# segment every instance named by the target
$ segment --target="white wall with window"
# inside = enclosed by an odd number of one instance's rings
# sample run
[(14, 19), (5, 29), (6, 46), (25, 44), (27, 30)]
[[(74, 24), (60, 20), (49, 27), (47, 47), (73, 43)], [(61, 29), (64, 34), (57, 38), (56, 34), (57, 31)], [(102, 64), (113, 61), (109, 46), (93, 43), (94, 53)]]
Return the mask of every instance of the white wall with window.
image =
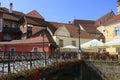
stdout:
[[(73, 45), (77, 47), (79, 46), (79, 38), (77, 37), (71, 37), (69, 32), (64, 25), (61, 29), (60, 27), (59, 33), (58, 31), (57, 34), (53, 36), (54, 41), (55, 39), (56, 44), (60, 46), (61, 48), (68, 45)], [(81, 44), (91, 40), (93, 39), (80, 38), (80, 40)]]

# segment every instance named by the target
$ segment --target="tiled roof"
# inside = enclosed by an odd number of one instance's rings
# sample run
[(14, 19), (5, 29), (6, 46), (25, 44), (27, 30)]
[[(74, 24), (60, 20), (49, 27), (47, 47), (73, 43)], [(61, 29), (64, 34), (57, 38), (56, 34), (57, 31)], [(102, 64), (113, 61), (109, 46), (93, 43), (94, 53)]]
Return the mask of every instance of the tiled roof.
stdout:
[(45, 21), (43, 20), (45, 19), (36, 18), (34, 17), (26, 16), (27, 23), (35, 26), (47, 26), (47, 22)]
[[(37, 44), (35, 43), (39, 44), (37, 43), (41, 44), (43, 41), (43, 37), (42, 36), (38, 36), (33, 38), (22, 40), (14, 40), (7, 42), (0, 42), (0, 45), (15, 45), (20, 44), (18, 45), (22, 44), (20, 45), (29, 44)], [(47, 43), (51, 43), (55, 41), (50, 41), (52, 40), (48, 37), (44, 37), (44, 42)], [(47, 33), (47, 35), (48, 35), (48, 34)]]
[(89, 20), (75, 20), (74, 19), (73, 24), (79, 27), (79, 24), (83, 27), (86, 32), (91, 33), (100, 33), (96, 28), (94, 25), (95, 23), (95, 21)]
[[(68, 30), (70, 33), (72, 37), (78, 37), (78, 28), (72, 24), (66, 24), (65, 26)], [(82, 38), (93, 39), (94, 37), (89, 35), (88, 33), (82, 30), (80, 30), (80, 37)]]
[(37, 33), (41, 30), (42, 30), (42, 27), (40, 26), (35, 26), (33, 27), (32, 28), (32, 35), (36, 34)]
[(3, 15), (1, 17), (4, 19), (12, 20), (17, 21), (23, 16), (24, 16), (24, 13), (12, 10), (14, 11), (11, 13), (9, 13), (9, 9), (2, 7), (0, 9), (0, 13)]
[[(23, 44), (27, 44), (34, 43), (38, 43), (42, 42), (42, 37), (38, 37), (29, 39), (21, 40), (15, 40), (7, 42), (0, 42), (0, 45), (10, 45)], [(46, 42), (46, 39), (45, 40)]]
[[(13, 10), (13, 12), (9, 14), (11, 14), (20, 16), (24, 15), (24, 13), (17, 11)], [(0, 7), (0, 12), (5, 13), (9, 13), (9, 9), (8, 9), (4, 7)]]
[(25, 15), (32, 17), (44, 19), (36, 10), (34, 10), (32, 11)]
[[(49, 42), (54, 42), (54, 41), (51, 35), (48, 31), (48, 30), (40, 27), (36, 27), (36, 29), (33, 30), (36, 30), (36, 33), (32, 36), (34, 38), (34, 37), (37, 37), (40, 36), (40, 34), (43, 34), (44, 33), (46, 35), (46, 37), (48, 39)], [(36, 30), (37, 28), (38, 30)]]
[(51, 33), (55, 34), (56, 30), (64, 24), (67, 24), (65, 23), (54, 22), (46, 21), (47, 23), (47, 27), (49, 27), (49, 29), (53, 32)]
[(15, 16), (11, 14), (4, 13), (3, 16), (3, 18), (8, 20), (19, 21), (20, 17), (16, 16)]
[(117, 21), (120, 21), (120, 14), (116, 16), (115, 16), (107, 21), (104, 25)]
[[(73, 37), (78, 37), (78, 29), (75, 25), (71, 24), (64, 23), (50, 22), (51, 24), (55, 26), (56, 30), (55, 33), (54, 31), (54, 35), (57, 34), (58, 31), (57, 30), (59, 27), (65, 26), (69, 32), (72, 38)], [(90, 36), (89, 34), (84, 31), (81, 30), (80, 33), (81, 31), (80, 37), (81, 35), (81, 38), (93, 39), (95, 37)], [(56, 31), (57, 31), (57, 32), (56, 33)]]
[(99, 26), (104, 24), (109, 21), (109, 19), (113, 18), (115, 15), (113, 11), (112, 11), (108, 13), (97, 20), (96, 19), (95, 26), (98, 27), (99, 27)]

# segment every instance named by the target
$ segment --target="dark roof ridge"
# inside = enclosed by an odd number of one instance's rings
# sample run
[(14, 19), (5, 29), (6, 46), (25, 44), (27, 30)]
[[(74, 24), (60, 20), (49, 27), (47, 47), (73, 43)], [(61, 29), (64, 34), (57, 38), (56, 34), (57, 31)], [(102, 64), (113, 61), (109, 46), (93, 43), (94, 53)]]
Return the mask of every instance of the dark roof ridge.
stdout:
[(96, 20), (91, 20), (79, 19), (74, 19), (75, 22), (75, 20), (78, 21), (94, 21)]
[(43, 20), (45, 19), (34, 17), (25, 15), (25, 17), (37, 19), (42, 20)]
[(47, 22), (51, 23), (62, 24), (73, 24), (71, 23), (60, 22), (48, 21)]

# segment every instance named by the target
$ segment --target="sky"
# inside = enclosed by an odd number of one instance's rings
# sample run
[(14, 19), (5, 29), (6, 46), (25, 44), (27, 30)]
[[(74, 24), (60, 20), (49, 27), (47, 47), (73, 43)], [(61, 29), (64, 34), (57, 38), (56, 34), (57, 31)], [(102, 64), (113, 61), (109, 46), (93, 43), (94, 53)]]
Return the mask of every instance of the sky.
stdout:
[(0, 0), (1, 4), (1, 7), (4, 7), (9, 8), (9, 3), (13, 3), (13, 10), (19, 11), (24, 13), (26, 14), (33, 10), (35, 10), (39, 12), (39, 14), (43, 16), (46, 21), (60, 22), (67, 23), (68, 21), (72, 21), (71, 22), (75, 19), (86, 20), (96, 20), (102, 16), (103, 16), (112, 10), (116, 15), (117, 13), (117, 0)]

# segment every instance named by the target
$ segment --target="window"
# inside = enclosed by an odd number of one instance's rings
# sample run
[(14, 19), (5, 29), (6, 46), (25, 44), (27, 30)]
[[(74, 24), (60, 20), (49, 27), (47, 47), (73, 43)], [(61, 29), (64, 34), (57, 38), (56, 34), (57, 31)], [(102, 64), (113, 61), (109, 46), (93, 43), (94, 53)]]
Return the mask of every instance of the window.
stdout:
[(10, 48), (10, 55), (13, 56), (15, 51), (15, 48)]
[(118, 26), (114, 28), (115, 37), (116, 36), (120, 36), (120, 27)]
[(9, 23), (5, 23), (4, 26), (5, 27), (7, 28), (11, 26), (10, 25)]
[(75, 46), (76, 46), (76, 41), (72, 41), (72, 45)]
[(36, 48), (33, 48), (34, 54), (35, 55), (39, 54), (38, 53), (38, 48), (34, 47)]
[(62, 47), (63, 47), (63, 40), (61, 38), (59, 41), (59, 46)]
[(9, 25), (5, 24), (4, 27), (7, 28), (8, 26)]
[(11, 36), (8, 34), (7, 34), (3, 36), (3, 40), (11, 40)]
[(28, 26), (27, 31), (27, 36), (28, 38), (32, 36), (32, 27)]
[(116, 52), (117, 52), (119, 56), (120, 54), (120, 48), (116, 48)]
[(2, 50), (2, 48), (0, 48), (0, 53)]

